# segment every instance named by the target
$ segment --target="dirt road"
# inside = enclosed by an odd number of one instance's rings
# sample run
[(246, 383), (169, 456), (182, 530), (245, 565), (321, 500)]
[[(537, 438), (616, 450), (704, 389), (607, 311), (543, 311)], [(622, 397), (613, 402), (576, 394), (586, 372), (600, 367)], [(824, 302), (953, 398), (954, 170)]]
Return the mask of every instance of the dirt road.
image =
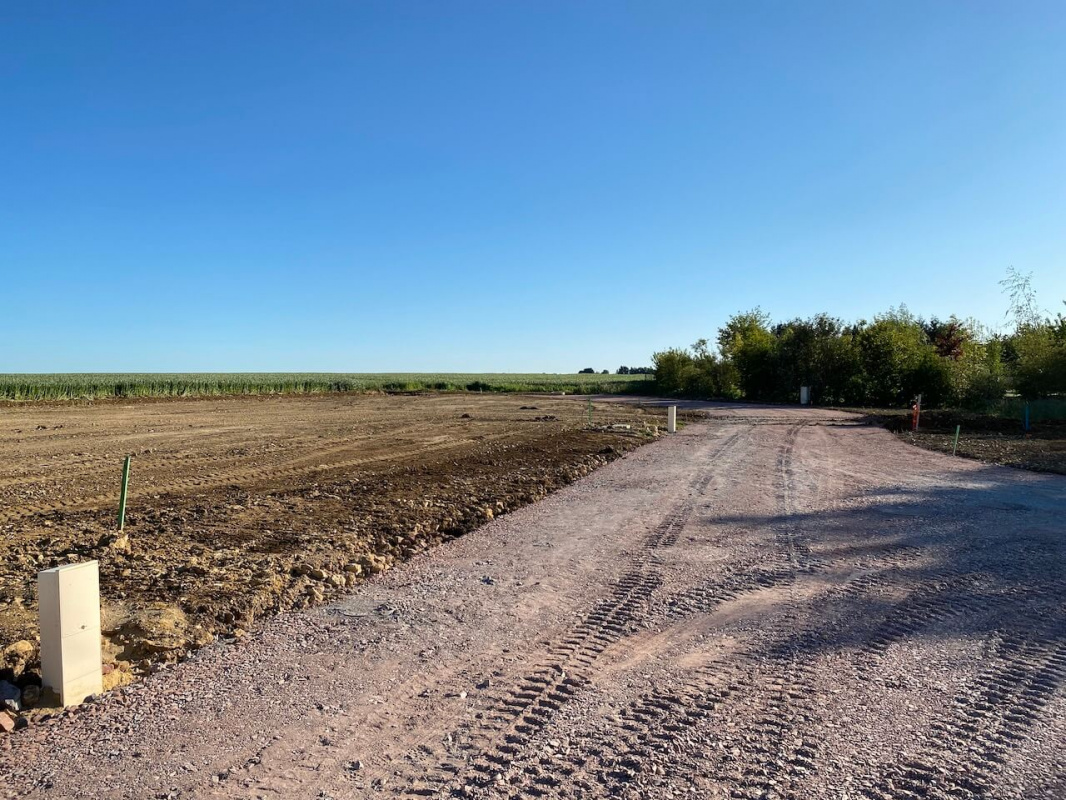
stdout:
[(368, 582), (334, 606), (280, 615), (234, 643), (209, 646), (184, 662), (76, 712), (6, 739), (0, 752), (0, 792), (11, 796), (165, 798), (563, 797), (572, 798), (1064, 798), (1066, 782), (1066, 479), (993, 467), (911, 448), (881, 429), (856, 426), (823, 413), (760, 409), (697, 425), (633, 452), (559, 492)]

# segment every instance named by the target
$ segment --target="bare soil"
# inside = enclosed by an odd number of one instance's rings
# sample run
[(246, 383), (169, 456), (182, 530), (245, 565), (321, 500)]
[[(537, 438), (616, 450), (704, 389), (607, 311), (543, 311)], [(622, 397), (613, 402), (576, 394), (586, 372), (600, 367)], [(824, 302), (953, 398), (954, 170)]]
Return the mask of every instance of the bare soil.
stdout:
[(42, 798), (648, 798), (1063, 800), (1066, 782), (1066, 479), (950, 457), (907, 446), (889, 432), (827, 411), (733, 407), (709, 408), (714, 418), (632, 452), (544, 499), (372, 578), (328, 606), (279, 614), (240, 638), (215, 643), (137, 683), (0, 740), (0, 795)]
[[(318, 396), (0, 406), (0, 649), (22, 643), (0, 659), (0, 676), (23, 685), (37, 681), (36, 572), (64, 562), (100, 560), (109, 686), (124, 683), (222, 635), (240, 635), (262, 616), (323, 602), (421, 550), (464, 533), (575, 480), (647, 440), (638, 435), (589, 429), (586, 407), (565, 398), (510, 395), (378, 396)], [(635, 434), (662, 421), (662, 412), (627, 406), (602, 408), (593, 415), (593, 426), (629, 422)], [(126, 528), (120, 536), (116, 522), (121, 463), (126, 453), (134, 456)]]
[(880, 414), (870, 415), (872, 420), (884, 425), (911, 444), (944, 453), (953, 453), (956, 426), (961, 427), (955, 456), (1036, 471), (1066, 474), (1066, 420), (1050, 420), (1034, 422), (1029, 432), (1022, 431), (1021, 421), (988, 415), (954, 411), (932, 411), (922, 413), (918, 432), (911, 431), (910, 413)]

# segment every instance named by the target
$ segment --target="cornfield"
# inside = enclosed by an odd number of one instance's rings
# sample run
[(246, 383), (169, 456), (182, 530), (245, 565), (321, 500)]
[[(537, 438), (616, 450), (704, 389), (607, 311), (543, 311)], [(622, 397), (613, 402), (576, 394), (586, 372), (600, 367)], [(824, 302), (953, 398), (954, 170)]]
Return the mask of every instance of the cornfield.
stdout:
[(394, 393), (432, 391), (549, 392), (584, 393), (627, 393), (650, 387), (651, 375), (555, 374), (520, 374), (392, 373), (372, 374), (350, 373), (146, 373), (120, 374), (84, 373), (80, 374), (0, 374), (0, 400), (16, 401), (94, 399), (113, 397), (188, 397), (233, 395), (304, 394), (338, 392), (379, 392)]

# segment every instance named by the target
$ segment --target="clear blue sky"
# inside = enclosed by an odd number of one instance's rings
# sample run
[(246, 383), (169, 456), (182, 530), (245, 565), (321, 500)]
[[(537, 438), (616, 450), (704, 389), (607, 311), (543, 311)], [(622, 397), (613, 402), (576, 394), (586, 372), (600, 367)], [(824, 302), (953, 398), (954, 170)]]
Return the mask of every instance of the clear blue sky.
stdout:
[(923, 315), (959, 313), (1000, 324), (1006, 305), (997, 283), (1009, 265), (1032, 272), (1044, 306), (1061, 308), (1066, 286), (1066, 8), (1064, 2), (516, 2), (45, 2), (4, 2), (0, 12), (0, 371), (334, 370), (339, 371), (568, 371), (647, 363), (652, 350), (713, 335), (729, 313), (759, 305), (778, 318), (828, 311), (852, 320), (902, 302)]

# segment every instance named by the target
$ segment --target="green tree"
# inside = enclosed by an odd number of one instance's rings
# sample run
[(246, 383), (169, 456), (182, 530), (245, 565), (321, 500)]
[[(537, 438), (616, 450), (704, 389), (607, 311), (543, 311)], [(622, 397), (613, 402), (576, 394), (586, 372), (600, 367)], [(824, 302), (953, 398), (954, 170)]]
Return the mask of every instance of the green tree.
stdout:
[(937, 405), (950, 395), (951, 380), (947, 366), (941, 361), (929, 341), (921, 321), (902, 306), (875, 317), (875, 321), (864, 329), (859, 336), (860, 357), (864, 376), (865, 402), (877, 405), (903, 405), (919, 393), (923, 395), (923, 402), (930, 406)]
[(680, 396), (684, 394), (687, 386), (691, 383), (695, 373), (695, 365), (692, 355), (687, 350), (678, 348), (670, 349), (652, 354), (652, 361), (655, 371), (655, 380), (659, 392), (666, 395), (675, 396)]
[(656, 353), (652, 356), (658, 391), (666, 395), (694, 397), (706, 399), (736, 396), (733, 367), (710, 351), (706, 339), (700, 339), (690, 349), (674, 348)]
[(1024, 326), (1012, 336), (1011, 343), (1015, 358), (1013, 366), (1014, 387), (1021, 396), (1028, 399), (1036, 399), (1056, 393), (1066, 392), (1066, 346), (1058, 342), (1054, 325), (1049, 324)]
[(718, 339), (719, 349), (724, 360), (731, 362), (735, 369), (739, 388), (747, 399), (772, 399), (775, 391), (774, 360), (775, 338), (769, 327), (770, 317), (757, 308), (751, 311), (735, 315), (719, 330)]
[(1032, 273), (1023, 274), (1010, 266), (1006, 278), (1000, 282), (1009, 299), (1008, 317), (1014, 321), (1014, 331), (1005, 342), (1004, 357), (1009, 367), (1014, 389), (1024, 398), (1035, 399), (1066, 391), (1066, 320), (1061, 313), (1054, 319), (1044, 317), (1036, 301), (1036, 293), (1032, 285)]
[(853, 336), (845, 335), (845, 326), (841, 321), (826, 314), (819, 314), (807, 320), (797, 319), (774, 327), (776, 343), (774, 350), (774, 399), (795, 403), (800, 386), (810, 386), (814, 401), (824, 404), (849, 402), (861, 367)]

